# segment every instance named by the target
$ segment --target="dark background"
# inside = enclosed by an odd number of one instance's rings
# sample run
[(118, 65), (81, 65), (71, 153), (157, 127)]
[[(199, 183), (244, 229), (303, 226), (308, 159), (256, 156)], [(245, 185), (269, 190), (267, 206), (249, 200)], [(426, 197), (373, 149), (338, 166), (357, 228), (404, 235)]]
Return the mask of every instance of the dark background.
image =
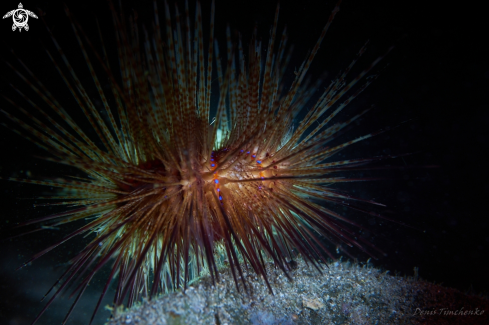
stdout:
[[(343, 187), (361, 197), (374, 199), (387, 205), (387, 209), (375, 211), (411, 227), (345, 211), (346, 215), (368, 227), (372, 232), (362, 234), (388, 255), (372, 262), (378, 267), (405, 275), (413, 275), (413, 268), (417, 266), (423, 279), (477, 294), (489, 292), (489, 267), (486, 260), (489, 252), (487, 199), (489, 192), (487, 162), (489, 134), (489, 54), (486, 48), (488, 24), (483, 8), (447, 4), (381, 1), (374, 2), (344, 1), (310, 69), (310, 76), (318, 77), (326, 70), (328, 82), (349, 63), (366, 40), (370, 38), (370, 46), (352, 73), (352, 77), (395, 44), (394, 50), (378, 66), (374, 73), (387, 65), (377, 80), (337, 118), (346, 118), (373, 104), (377, 106), (342, 140), (388, 127), (400, 126), (342, 152), (343, 156), (358, 158), (378, 155), (417, 152), (409, 156), (382, 162), (376, 166), (415, 167), (382, 170), (363, 174), (385, 177), (384, 181), (349, 184)], [(0, 242), (0, 324), (29, 324), (43, 306), (39, 300), (62, 272), (66, 261), (89, 240), (77, 239), (63, 245), (22, 270), (13, 271), (33, 254), (52, 244), (79, 225), (71, 225), (61, 230), (52, 230)], [(11, 32), (12, 19), (0, 21), (0, 94), (26, 105), (8, 84), (12, 83), (36, 101), (41, 102), (4, 62), (20, 67), (10, 49), (32, 69), (64, 105), (73, 109), (74, 118), (80, 114), (40, 43), (53, 52), (53, 45), (41, 20), (29, 18), (29, 32)], [(289, 42), (295, 44), (294, 56), (284, 80), (292, 82), (294, 68), (298, 68), (309, 50), (313, 47), (334, 5), (333, 1), (281, 1), (279, 32), (287, 24)], [(46, 176), (76, 174), (76, 170), (35, 159), (32, 155), (43, 155), (42, 151), (3, 126), (0, 130), (0, 176), (5, 177)], [(276, 1), (216, 1), (216, 37), (223, 42), (226, 23), (234, 30), (239, 30), (246, 45), (256, 21), (259, 34), (266, 45), (276, 5)], [(13, 223), (52, 213), (54, 208), (33, 208), (34, 197), (47, 193), (50, 189), (0, 180), (1, 210), (0, 222), (2, 239), (21, 232), (8, 229)], [(91, 81), (61, 2), (23, 1), (24, 8), (39, 13), (38, 7), (46, 13), (45, 19), (82, 80)], [(95, 17), (99, 19), (109, 52), (114, 51), (111, 16), (105, 1), (87, 1), (67, 4), (83, 27), (98, 46)], [(87, 324), (104, 279), (102, 273), (87, 290), (68, 324)], [(71, 303), (66, 297), (55, 302), (37, 324), (56, 324), (61, 322)], [(137, 10), (140, 22), (149, 26), (152, 20), (152, 2), (125, 2), (126, 13)], [(2, 15), (18, 6), (17, 2), (4, 1), (0, 7)], [(210, 1), (202, 1), (205, 32), (209, 17)], [(12, 112), (16, 110), (0, 97), (0, 108)], [(364, 263), (369, 256), (353, 250), (352, 254)], [(103, 323), (110, 312), (98, 312), (98, 323)], [(1, 114), (0, 123), (12, 124)], [(110, 292), (102, 305), (111, 304)]]

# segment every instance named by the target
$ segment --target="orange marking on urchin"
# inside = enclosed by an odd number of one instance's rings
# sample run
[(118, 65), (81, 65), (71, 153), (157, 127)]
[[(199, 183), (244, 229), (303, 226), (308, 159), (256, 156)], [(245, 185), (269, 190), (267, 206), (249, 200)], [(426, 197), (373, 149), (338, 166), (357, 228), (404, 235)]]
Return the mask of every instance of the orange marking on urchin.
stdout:
[[(330, 186), (335, 183), (369, 180), (356, 177), (339, 178), (333, 173), (357, 169), (364, 164), (381, 158), (328, 161), (342, 149), (380, 133), (376, 132), (329, 147), (325, 145), (337, 136), (339, 131), (363, 114), (366, 110), (343, 122), (330, 123), (374, 78), (369, 79), (352, 94), (349, 90), (379, 62), (380, 57), (347, 84), (346, 76), (365, 49), (365, 45), (346, 70), (324, 90), (296, 129), (292, 129), (293, 121), (316, 91), (301, 84), (342, 1), (336, 5), (311, 52), (301, 65), (288, 92), (284, 92), (283, 76), (291, 56), (285, 53), (287, 34), (277, 32), (279, 11), (277, 7), (265, 58), (262, 63), (262, 43), (258, 39), (256, 26), (246, 56), (240, 38), (233, 44), (229, 26), (226, 31), (226, 64), (222, 67), (219, 49), (214, 39), (214, 2), (211, 6), (209, 44), (205, 45), (200, 4), (196, 4), (195, 19), (191, 20), (187, 2), (182, 17), (177, 7), (174, 15), (165, 1), (164, 5), (164, 23), (160, 26), (157, 5), (154, 1), (155, 30), (148, 32), (135, 18), (125, 19), (109, 3), (113, 16), (119, 66), (109, 66), (109, 60), (100, 55), (73, 16), (68, 13), (91, 79), (87, 84), (81, 81), (54, 37), (53, 42), (63, 61), (58, 63), (48, 54), (79, 108), (89, 120), (89, 130), (78, 125), (70, 115), (71, 110), (63, 108), (42, 82), (28, 70), (25, 76), (16, 70), (17, 75), (35, 92), (51, 111), (45, 113), (32, 98), (27, 102), (46, 119), (42, 121), (9, 99), (29, 123), (4, 110), (0, 111), (17, 127), (15, 131), (56, 156), (46, 160), (78, 168), (85, 173), (85, 177), (48, 180), (10, 178), (15, 181), (60, 188), (61, 193), (53, 197), (53, 205), (75, 206), (76, 209), (26, 222), (25, 225), (41, 221), (46, 228), (88, 218), (84, 226), (35, 256), (34, 260), (76, 235), (91, 235), (93, 239), (71, 262), (48, 306), (70, 281), (78, 279), (76, 290), (83, 292), (95, 274), (107, 264), (111, 267), (111, 274), (96, 306), (96, 313), (113, 277), (118, 281), (115, 303), (131, 305), (145, 297), (187, 286), (190, 280), (205, 272), (209, 273), (213, 281), (218, 280), (218, 261), (225, 255), (239, 289), (238, 278), (246, 288), (241, 266), (245, 264), (263, 277), (269, 288), (265, 264), (266, 259), (272, 260), (287, 274), (285, 263), (293, 247), (319, 269), (317, 261), (332, 256), (318, 239), (323, 235), (336, 245), (356, 246), (365, 250), (354, 238), (350, 226), (358, 226), (318, 203), (322, 201), (351, 206), (346, 200), (375, 203), (339, 193)], [(89, 55), (90, 48), (105, 72), (97, 74)], [(99, 98), (90, 98), (85, 89), (93, 85)], [(97, 137), (96, 143), (87, 134), (92, 130)], [(60, 124), (51, 115), (66, 122), (69, 128)], [(348, 92), (349, 96), (342, 104), (338, 101)], [(100, 80), (108, 80), (109, 87), (103, 87)], [(100, 109), (94, 105), (97, 99), (103, 104)], [(275, 44), (277, 34), (280, 39), (278, 50)], [(209, 116), (216, 111), (215, 121)], [(211, 109), (215, 98), (218, 105)]]

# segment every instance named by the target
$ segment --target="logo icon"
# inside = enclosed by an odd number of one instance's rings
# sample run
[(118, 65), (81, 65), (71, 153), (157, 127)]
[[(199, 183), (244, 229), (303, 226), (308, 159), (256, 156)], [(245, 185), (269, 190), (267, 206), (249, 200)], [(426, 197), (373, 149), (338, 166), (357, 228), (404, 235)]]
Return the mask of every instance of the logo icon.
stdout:
[(20, 33), (23, 27), (27, 32), (29, 29), (29, 27), (27, 23), (28, 21), (29, 16), (30, 16), (37, 19), (37, 15), (32, 12), (28, 10), (23, 9), (23, 7), (22, 3), (19, 3), (18, 8), (8, 12), (8, 13), (3, 16), (3, 19), (7, 18), (11, 16), (13, 17), (13, 21), (14, 23), (12, 26), (12, 31), (14, 31), (18, 28)]

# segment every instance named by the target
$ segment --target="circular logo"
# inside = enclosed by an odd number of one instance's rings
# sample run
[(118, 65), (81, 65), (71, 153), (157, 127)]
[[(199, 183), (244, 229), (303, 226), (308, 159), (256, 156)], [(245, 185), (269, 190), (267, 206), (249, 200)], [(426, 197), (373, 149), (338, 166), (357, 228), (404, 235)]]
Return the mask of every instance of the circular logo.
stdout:
[(27, 23), (28, 21), (29, 16), (37, 19), (39, 17), (32, 12), (28, 10), (23, 9), (23, 7), (22, 3), (19, 3), (18, 8), (10, 11), (6, 14), (3, 17), (3, 19), (7, 18), (11, 16), (12, 16), (13, 20), (12, 30), (15, 31), (17, 28), (20, 32), (24, 28), (27, 32), (29, 29), (29, 27)]

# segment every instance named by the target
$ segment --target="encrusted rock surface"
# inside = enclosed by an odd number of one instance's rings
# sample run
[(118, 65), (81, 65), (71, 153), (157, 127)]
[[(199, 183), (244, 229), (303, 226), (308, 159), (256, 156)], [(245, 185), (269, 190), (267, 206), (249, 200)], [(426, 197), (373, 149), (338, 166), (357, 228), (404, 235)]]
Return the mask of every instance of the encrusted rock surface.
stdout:
[(312, 324), (489, 324), (489, 300), (464, 294), (456, 290), (443, 287), (411, 278), (392, 276), (373, 268), (354, 264), (337, 262), (325, 267), (321, 275), (313, 266), (308, 266), (299, 258), (290, 270), (291, 282), (281, 271), (270, 264), (267, 269), (274, 296), (270, 293), (264, 281), (251, 271), (244, 273), (248, 285), (246, 293), (240, 281), (240, 292), (237, 291), (232, 275), (229, 270), (220, 271), (220, 282), (214, 287), (209, 278), (204, 278), (187, 289), (185, 293), (181, 292), (172, 293), (142, 304), (124, 312), (118, 312), (107, 324), (114, 325), (130, 324), (139, 325), (210, 324), (230, 325), (235, 324), (273, 325)]

